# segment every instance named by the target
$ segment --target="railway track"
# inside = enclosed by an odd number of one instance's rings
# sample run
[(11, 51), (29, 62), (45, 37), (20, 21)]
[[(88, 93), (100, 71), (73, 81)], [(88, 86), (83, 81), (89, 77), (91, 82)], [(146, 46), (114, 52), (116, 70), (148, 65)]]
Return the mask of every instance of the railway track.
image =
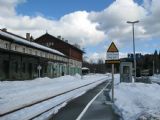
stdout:
[[(58, 107), (62, 106), (68, 102), (83, 94), (87, 91), (91, 89), (105, 81), (107, 80), (105, 79), (101, 79), (94, 82), (86, 84), (70, 90), (64, 92), (50, 97), (46, 98), (42, 100), (37, 100), (36, 102), (24, 105), (24, 106), (14, 109), (8, 110), (7, 112), (1, 113), (0, 114), (0, 119), (3, 120), (12, 120), (16, 118), (18, 114), (18, 119), (29, 120), (34, 120), (42, 118), (39, 116), (45, 116), (46, 112), (48, 114), (50, 111), (50, 115), (54, 110), (54, 109), (58, 110)], [(39, 108), (39, 110), (35, 112), (35, 108)]]

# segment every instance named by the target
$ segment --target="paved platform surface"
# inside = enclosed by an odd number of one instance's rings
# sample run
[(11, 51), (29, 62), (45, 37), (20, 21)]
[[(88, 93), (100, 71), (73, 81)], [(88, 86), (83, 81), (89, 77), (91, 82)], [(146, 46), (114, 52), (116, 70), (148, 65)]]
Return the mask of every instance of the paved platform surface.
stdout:
[(104, 88), (107, 83), (108, 82), (105, 82), (95, 88), (89, 91), (85, 94), (77, 98), (69, 103), (56, 114), (57, 115), (51, 116), (53, 117), (49, 120), (76, 120), (76, 119), (83, 110), (85, 107), (94, 96)]
[(106, 105), (105, 102), (107, 100), (109, 100), (109, 97), (107, 93), (102, 92), (97, 98), (91, 105), (84, 115), (81, 120), (119, 120), (119, 116), (116, 115), (113, 111), (111, 105)]

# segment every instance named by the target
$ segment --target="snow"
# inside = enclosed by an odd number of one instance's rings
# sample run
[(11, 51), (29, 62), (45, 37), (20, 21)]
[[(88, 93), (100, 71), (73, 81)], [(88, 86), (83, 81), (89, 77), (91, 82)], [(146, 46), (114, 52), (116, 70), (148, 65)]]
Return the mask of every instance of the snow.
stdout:
[(50, 117), (51, 116), (54, 114), (56, 114), (59, 110), (60, 109), (66, 106), (67, 104), (65, 101), (64, 103), (56, 107), (45, 113), (38, 117), (37, 117), (34, 119), (32, 120), (48, 120)]
[[(114, 84), (117, 85), (120, 83), (120, 74), (114, 74)], [(110, 75), (111, 77), (111, 74)]]
[[(3, 114), (8, 112), (36, 102), (55, 96), (57, 96), (53, 98), (48, 100), (25, 108), (4, 116), (0, 118), (0, 119), (4, 120), (8, 119), (6, 120), (13, 119), (11, 120), (21, 119), (26, 120), (31, 118), (42, 113), (47, 110), (49, 109), (52, 111), (48, 111), (48, 114), (50, 114), (57, 111), (60, 107), (58, 106), (63, 106), (69, 101), (84, 94), (88, 90), (93, 88), (110, 78), (108, 75), (97, 74), (93, 75), (89, 75), (83, 76), (83, 79), (81, 79), (81, 76), (77, 74), (78, 75), (72, 76), (64, 76), (57, 78), (52, 79), (48, 78), (39, 78), (34, 80), (28, 81), (8, 81), (0, 82), (0, 90), (1, 88), (0, 95), (0, 114)], [(47, 116), (48, 115), (44, 114), (43, 113), (42, 118)], [(76, 88), (80, 88), (73, 91), (69, 91)], [(60, 94), (66, 92), (68, 93), (64, 94), (60, 95)], [(88, 85), (84, 87), (82, 87), (84, 85)], [(94, 83), (92, 84), (89, 83)], [(86, 84), (91, 84), (89, 85)]]
[[(120, 83), (115, 85), (115, 102), (113, 108), (114, 106), (116, 113), (117, 111), (119, 115), (121, 115), (124, 120), (136, 120), (140, 118), (144, 120), (151, 120), (154, 118), (155, 118), (154, 120), (160, 120), (160, 85), (154, 83), (154, 84), (135, 83)], [(115, 78), (118, 79), (118, 75), (117, 74)]]
[(13, 40), (19, 43), (23, 43), (23, 44), (38, 48), (39, 49), (45, 50), (50, 52), (55, 53), (60, 55), (65, 56), (64, 54), (54, 49), (49, 48), (42, 45), (38, 44), (37, 43), (28, 41), (25, 39), (12, 35), (8, 33), (4, 32), (0, 30), (0, 35), (4, 36)]
[(151, 76), (150, 79), (151, 81), (156, 83), (160, 83), (160, 74), (154, 74), (154, 76)]

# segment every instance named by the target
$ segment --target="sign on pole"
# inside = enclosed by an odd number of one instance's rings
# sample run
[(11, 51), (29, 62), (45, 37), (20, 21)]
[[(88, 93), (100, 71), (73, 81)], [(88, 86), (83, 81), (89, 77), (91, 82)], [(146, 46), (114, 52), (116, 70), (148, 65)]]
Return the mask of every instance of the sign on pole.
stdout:
[(115, 44), (113, 43), (115, 42), (112, 42), (107, 51), (106, 59), (106, 63), (113, 64), (121, 62), (119, 60), (119, 52)]
[(114, 64), (119, 63), (120, 63), (119, 58), (119, 52), (115, 44), (113, 43), (115, 42), (112, 42), (107, 51), (106, 58), (106, 63), (111, 64), (112, 64), (112, 102), (114, 102)]
[(38, 77), (40, 77), (40, 72), (42, 68), (39, 64), (37, 68), (38, 70)]

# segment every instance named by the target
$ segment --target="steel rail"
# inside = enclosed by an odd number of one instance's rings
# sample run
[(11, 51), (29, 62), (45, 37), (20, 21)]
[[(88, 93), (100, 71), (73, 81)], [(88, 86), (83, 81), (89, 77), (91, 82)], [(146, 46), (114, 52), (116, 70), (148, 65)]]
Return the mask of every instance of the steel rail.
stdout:
[[(2, 117), (12, 113), (16, 112), (25, 108), (30, 107), (37, 104), (41, 103), (45, 101), (47, 101), (54, 98), (59, 96), (70, 92), (84, 87), (95, 83), (100, 81), (104, 80), (104, 78), (99, 80), (83, 85), (78, 87), (64, 92), (53, 96), (49, 97), (45, 99), (41, 100), (38, 101), (24, 106), (10, 111), (3, 114), (0, 114), (0, 117)], [(55, 107), (58, 106), (57, 104)], [(52, 110), (54, 108), (53, 106)], [(47, 110), (46, 111), (47, 113)]]
[[(62, 104), (66, 101), (71, 100), (69, 99), (68, 99), (64, 101), (55, 106), (54, 106), (51, 108), (47, 110), (46, 110), (43, 112), (29, 119), (30, 120), (32, 120), (36, 118), (49, 111), (55, 108), (56, 107), (57, 107)], [(103, 84), (105, 82), (104, 80)], [(88, 92), (90, 90), (89, 88)], [(94, 81), (94, 83), (95, 83), (95, 82)], [(109, 81), (109, 83), (110, 83), (110, 82)], [(102, 84), (102, 83), (101, 82), (101, 84)], [(90, 83), (90, 85), (91, 85), (91, 84)], [(84, 85), (84, 87), (85, 87), (85, 86)], [(79, 87), (79, 89), (80, 89), (80, 88)], [(92, 89), (93, 89), (93, 88), (92, 87)]]

